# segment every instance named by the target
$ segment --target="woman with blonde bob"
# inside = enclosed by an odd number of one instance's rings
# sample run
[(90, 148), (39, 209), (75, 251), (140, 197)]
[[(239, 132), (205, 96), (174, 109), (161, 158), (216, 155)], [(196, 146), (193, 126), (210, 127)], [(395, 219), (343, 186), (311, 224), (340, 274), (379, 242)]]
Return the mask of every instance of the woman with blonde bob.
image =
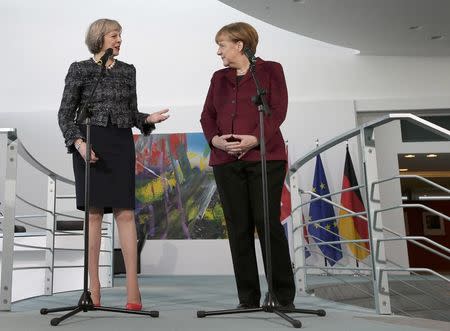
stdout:
[[(256, 93), (256, 87), (249, 70), (250, 63), (243, 49), (248, 48), (255, 54), (258, 41), (258, 32), (250, 25), (242, 21), (226, 25), (217, 32), (215, 39), (218, 46), (217, 54), (226, 68), (216, 71), (213, 75), (201, 117), (201, 123), (205, 136), (211, 147), (210, 165), (212, 166), (226, 221), (239, 300), (238, 308), (259, 308), (261, 295), (254, 242), (254, 230), (256, 226), (264, 259), (266, 258), (262, 193), (261, 166), (261, 158), (259, 146), (259, 113), (257, 108), (252, 102), (252, 98)], [(286, 154), (284, 141), (280, 128), (286, 116), (288, 101), (287, 88), (282, 67), (278, 62), (265, 61), (258, 57), (255, 66), (256, 73), (262, 88), (267, 92), (267, 100), (272, 114), (264, 118), (267, 166), (270, 232), (272, 264), (273, 293), (278, 304), (287, 308), (292, 308), (295, 294), (295, 287), (287, 240), (280, 222), (280, 206), (281, 194), (286, 172)]]
[(58, 115), (59, 124), (69, 153), (73, 154), (73, 164), (76, 187), (76, 203), (79, 210), (85, 210), (84, 192), (85, 188), (86, 133), (84, 125), (77, 122), (79, 111), (88, 100), (101, 66), (99, 61), (108, 49), (112, 48), (112, 55), (107, 59), (105, 73), (88, 106), (91, 113), (91, 170), (89, 224), (89, 255), (88, 262), (91, 298), (95, 306), (100, 306), (99, 256), (101, 241), (101, 224), (104, 213), (113, 213), (116, 220), (126, 269), (127, 304), (126, 308), (132, 310), (142, 310), (142, 305), (137, 276), (137, 237), (134, 217), (135, 195), (135, 154), (132, 127), (136, 126), (146, 135), (150, 134), (156, 123), (166, 120), (169, 116), (166, 109), (150, 114), (140, 113), (137, 108), (136, 85), (136, 71), (134, 66), (115, 59), (119, 54), (122, 43), (122, 28), (117, 21), (109, 19), (98, 19), (90, 25), (86, 35), (86, 45), (93, 56), (89, 59), (71, 64), (65, 80), (65, 86)]

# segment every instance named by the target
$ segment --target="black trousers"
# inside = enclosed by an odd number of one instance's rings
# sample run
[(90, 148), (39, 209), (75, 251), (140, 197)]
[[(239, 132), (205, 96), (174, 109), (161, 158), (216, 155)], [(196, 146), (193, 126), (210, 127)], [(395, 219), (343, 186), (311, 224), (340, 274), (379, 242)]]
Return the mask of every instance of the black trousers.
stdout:
[[(252, 162), (239, 160), (234, 162), (213, 167), (214, 175), (222, 204), (226, 221), (238, 294), (240, 303), (259, 304), (261, 296), (254, 241), (254, 230), (256, 226), (260, 242), (264, 261), (266, 261), (262, 191), (261, 162)], [(280, 205), (282, 189), (285, 178), (285, 161), (267, 161), (268, 192), (272, 267), (273, 293), (280, 304), (285, 305), (293, 302), (295, 295), (295, 286), (287, 239), (280, 221)]]

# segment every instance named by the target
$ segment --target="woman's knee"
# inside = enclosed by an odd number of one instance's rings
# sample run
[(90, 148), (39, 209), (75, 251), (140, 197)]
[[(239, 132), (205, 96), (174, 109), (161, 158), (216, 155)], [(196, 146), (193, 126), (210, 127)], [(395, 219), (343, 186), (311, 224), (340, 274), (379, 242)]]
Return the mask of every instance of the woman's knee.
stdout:
[(89, 211), (89, 218), (90, 222), (101, 222), (103, 218), (103, 210), (99, 208), (90, 208)]
[(134, 210), (126, 209), (114, 209), (113, 211), (116, 221), (134, 221)]

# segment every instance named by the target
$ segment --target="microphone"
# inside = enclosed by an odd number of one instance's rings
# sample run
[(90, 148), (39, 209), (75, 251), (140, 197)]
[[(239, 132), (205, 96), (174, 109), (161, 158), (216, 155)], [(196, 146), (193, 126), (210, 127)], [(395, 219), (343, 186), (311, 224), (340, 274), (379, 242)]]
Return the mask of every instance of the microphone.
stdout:
[(113, 50), (112, 48), (108, 48), (98, 62), (102, 67), (105, 67), (108, 59), (113, 54)]
[(251, 65), (255, 64), (256, 63), (256, 59), (255, 55), (249, 47), (245, 47), (243, 51), (245, 55), (248, 59)]

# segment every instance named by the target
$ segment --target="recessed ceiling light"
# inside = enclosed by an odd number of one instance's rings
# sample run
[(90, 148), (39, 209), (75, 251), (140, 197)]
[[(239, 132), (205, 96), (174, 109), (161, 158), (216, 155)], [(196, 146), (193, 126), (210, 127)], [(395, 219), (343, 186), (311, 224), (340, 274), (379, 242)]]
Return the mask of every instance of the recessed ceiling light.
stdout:
[(409, 29), (412, 30), (416, 31), (419, 30), (423, 29), (423, 26), (410, 26)]
[(427, 154), (426, 157), (429, 158), (436, 158), (439, 156), (436, 154)]
[(403, 156), (406, 158), (415, 158), (415, 155), (413, 154), (408, 154)]
[(433, 40), (439, 40), (444, 39), (444, 36), (440, 35), (433, 35), (435, 36), (431, 36), (430, 39)]
[(306, 0), (293, 0), (293, 2), (297, 3), (301, 3), (301, 4), (305, 3)]
[(401, 172), (405, 172), (409, 170), (408, 168), (400, 168), (399, 171)]

